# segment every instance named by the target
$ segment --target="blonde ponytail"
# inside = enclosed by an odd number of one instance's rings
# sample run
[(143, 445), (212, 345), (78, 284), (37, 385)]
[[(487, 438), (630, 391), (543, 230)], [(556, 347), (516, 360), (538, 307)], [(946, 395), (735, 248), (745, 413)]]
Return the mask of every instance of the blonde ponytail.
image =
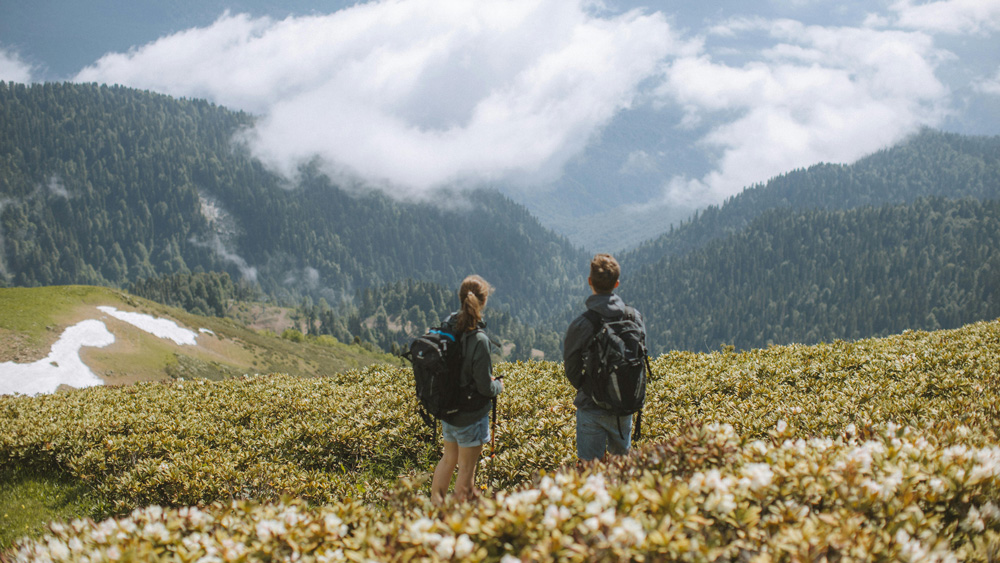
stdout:
[(456, 321), (456, 327), (459, 332), (467, 332), (475, 329), (482, 319), (487, 297), (492, 293), (493, 289), (480, 275), (470, 275), (464, 279), (460, 287), (459, 296), (461, 306)]

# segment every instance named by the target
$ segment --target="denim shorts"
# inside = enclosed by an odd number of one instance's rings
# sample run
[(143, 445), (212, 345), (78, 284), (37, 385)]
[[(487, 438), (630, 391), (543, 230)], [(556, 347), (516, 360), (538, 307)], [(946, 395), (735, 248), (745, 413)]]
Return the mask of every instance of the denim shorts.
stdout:
[(480, 446), (490, 441), (490, 435), (489, 414), (487, 413), (480, 419), (466, 426), (456, 426), (442, 420), (443, 440), (447, 442), (457, 442), (459, 447), (468, 448)]
[(605, 453), (609, 453), (613, 455), (623, 455), (628, 453), (631, 445), (632, 415), (618, 417), (609, 413), (577, 408), (576, 433), (578, 458), (585, 461), (604, 457)]

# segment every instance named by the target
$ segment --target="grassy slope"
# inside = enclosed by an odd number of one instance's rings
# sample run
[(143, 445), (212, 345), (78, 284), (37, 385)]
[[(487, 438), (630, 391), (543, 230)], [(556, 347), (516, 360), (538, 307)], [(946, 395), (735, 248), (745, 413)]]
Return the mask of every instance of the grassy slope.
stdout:
[[(83, 348), (81, 354), (87, 364), (109, 384), (118, 384), (161, 380), (173, 377), (217, 379), (245, 373), (278, 372), (309, 376), (328, 375), (376, 363), (400, 363), (390, 355), (372, 353), (358, 346), (348, 346), (327, 338), (297, 343), (282, 339), (269, 333), (250, 330), (227, 319), (202, 317), (103, 287), (83, 286), (59, 286), (55, 287), (0, 289), (0, 362), (28, 363), (43, 358), (65, 328), (88, 318), (102, 318), (116, 336), (116, 344), (103, 349)], [(59, 468), (29, 467), (3, 463), (0, 467), (0, 547), (7, 546), (15, 536), (40, 531), (44, 522), (93, 515), (101, 511), (91, 491), (76, 478)], [(172, 319), (193, 330), (206, 327), (216, 335), (203, 334), (199, 338), (200, 348), (178, 346), (105, 315), (96, 308), (101, 305)]]
[[(24, 363), (43, 358), (65, 328), (86, 319), (99, 318), (116, 334), (116, 343), (106, 348), (83, 348), (81, 355), (95, 373), (110, 384), (118, 384), (160, 380), (171, 377), (220, 379), (232, 375), (279, 372), (305, 376), (325, 375), (376, 363), (399, 363), (398, 359), (386, 354), (376, 354), (357, 346), (349, 346), (327, 338), (297, 343), (282, 339), (268, 333), (254, 331), (227, 319), (198, 316), (108, 288), (85, 286), (56, 286), (56, 287), (0, 289), (0, 362), (13, 361)], [(101, 305), (172, 319), (190, 330), (209, 329), (215, 334), (200, 334), (197, 346), (179, 346), (105, 315), (95, 308)]]
[[(724, 478), (769, 463), (776, 477), (770, 488), (741, 493), (739, 519), (764, 511), (766, 526), (740, 520), (737, 531), (757, 538), (746, 549), (784, 549), (781, 534), (801, 534), (811, 526), (862, 525), (870, 549), (900, 549), (897, 516), (911, 519), (913, 507), (943, 515), (910, 523), (982, 555), (987, 546), (970, 544), (962, 523), (971, 509), (997, 496), (998, 476), (988, 472), (973, 480), (945, 476), (941, 471), (977, 474), (967, 455), (956, 457), (956, 448), (998, 448), (1000, 424), (996, 406), (1000, 389), (1000, 320), (949, 331), (913, 332), (882, 339), (708, 354), (670, 353), (654, 361), (640, 454), (621, 477), (622, 485), (636, 489), (617, 501), (642, 513), (664, 506), (639, 507), (668, 489), (685, 508), (674, 517), (690, 520), (667, 537), (649, 532), (648, 549), (673, 549), (691, 539), (713, 537), (736, 550), (734, 529), (700, 505), (711, 500), (686, 485), (691, 472), (721, 471)], [(240, 499), (269, 502), (296, 497), (351, 518), (410, 528), (421, 515), (433, 515), (417, 494), (407, 512), (382, 513), (378, 507), (385, 493), (399, 487), (398, 477), (416, 477), (431, 468), (438, 446), (424, 442), (426, 431), (415, 414), (406, 369), (377, 367), (314, 380), (282, 376), (242, 378), (216, 383), (145, 385), (122, 389), (96, 388), (41, 398), (0, 398), (0, 448), (0, 461), (58, 468), (88, 484), (97, 508), (120, 514), (148, 504), (179, 507)], [(568, 481), (581, 483), (587, 474), (573, 474), (572, 395), (556, 363), (498, 364), (509, 385), (501, 403), (496, 455), (483, 469), (482, 484), (508, 491), (532, 483), (537, 472), (562, 467)], [(913, 427), (910, 435), (889, 430), (886, 455), (874, 459), (870, 481), (851, 481), (840, 460), (856, 458), (887, 424)], [(454, 534), (467, 533), (483, 545), (503, 546), (507, 536), (468, 527), (461, 506), (443, 514), (455, 520)], [(772, 512), (808, 503), (821, 520), (772, 520)], [(542, 512), (512, 521), (526, 536), (547, 535)], [(912, 465), (897, 496), (871, 489), (893, 479), (899, 462)], [(501, 494), (478, 510), (511, 516)], [(240, 527), (271, 516), (249, 509), (255, 514), (239, 515)], [(712, 429), (713, 422), (731, 425), (727, 439)], [(366, 543), (369, 554), (387, 553), (382, 543)], [(226, 521), (227, 508), (212, 509), (213, 517)], [(348, 500), (352, 496), (372, 504), (363, 510)], [(256, 539), (261, 550), (275, 547), (265, 538)], [(548, 548), (518, 541), (524, 550)], [(677, 463), (688, 467), (677, 482)], [(897, 436), (912, 446), (897, 448)], [(992, 534), (1000, 524), (986, 519)], [(939, 474), (945, 481), (927, 486)]]

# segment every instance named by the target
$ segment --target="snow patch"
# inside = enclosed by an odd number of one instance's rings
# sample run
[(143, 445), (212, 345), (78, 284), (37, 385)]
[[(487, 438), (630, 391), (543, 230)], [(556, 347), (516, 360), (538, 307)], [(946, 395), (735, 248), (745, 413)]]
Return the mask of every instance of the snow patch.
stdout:
[(12, 394), (19, 393), (29, 395), (54, 392), (62, 384), (77, 388), (94, 386), (104, 384), (80, 359), (79, 351), (82, 346), (104, 347), (116, 341), (114, 335), (108, 331), (104, 323), (98, 320), (85, 320), (66, 329), (52, 348), (50, 354), (44, 359), (28, 364), (20, 364), (13, 362), (0, 363), (0, 394)]
[(197, 334), (190, 330), (180, 327), (173, 321), (167, 319), (157, 318), (144, 314), (132, 312), (120, 311), (113, 307), (99, 305), (98, 309), (116, 318), (158, 337), (172, 340), (179, 345), (195, 345)]

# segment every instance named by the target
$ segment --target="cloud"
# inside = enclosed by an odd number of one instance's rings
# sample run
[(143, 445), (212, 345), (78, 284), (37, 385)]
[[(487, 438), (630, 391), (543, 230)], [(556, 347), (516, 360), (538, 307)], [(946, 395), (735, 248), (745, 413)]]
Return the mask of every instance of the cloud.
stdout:
[(538, 180), (556, 176), (568, 159), (582, 151), (590, 139), (619, 112), (631, 106), (641, 83), (657, 72), (666, 55), (681, 47), (662, 14), (599, 14), (585, 0), (385, 0), (358, 5), (330, 14), (274, 20), (227, 13), (210, 26), (184, 31), (125, 53), (108, 54), (76, 76), (75, 80), (126, 84), (179, 96), (202, 97), (262, 116), (245, 138), (258, 157), (289, 176), (298, 165), (318, 155), (329, 173), (356, 176), (389, 186), (398, 193), (416, 196), (433, 187), (467, 181)]
[(715, 170), (701, 178), (674, 177), (666, 187), (668, 202), (689, 204), (717, 202), (751, 184), (765, 180), (783, 172), (819, 162), (847, 162), (894, 143), (924, 125), (938, 125), (947, 114), (949, 91), (935, 76), (935, 64), (948, 56), (936, 50), (930, 37), (922, 33), (872, 29), (811, 26), (788, 20), (746, 19), (716, 27), (724, 37), (763, 31), (771, 42), (758, 52), (745, 54), (751, 59), (737, 66), (715, 60), (710, 52), (673, 61), (657, 94), (686, 111), (682, 124), (693, 128), (711, 122), (699, 141), (704, 151), (718, 155)]
[(72, 195), (63, 183), (62, 178), (57, 174), (53, 174), (48, 179), (45, 186), (50, 194), (66, 199), (72, 197)]
[(0, 47), (0, 81), (23, 83), (28, 83), (32, 82), (33, 69), (32, 66), (22, 61), (16, 52)]
[(256, 267), (252, 266), (243, 258), (237, 254), (228, 250), (225, 244), (218, 233), (213, 233), (211, 238), (207, 241), (203, 241), (193, 238), (189, 241), (196, 245), (210, 249), (223, 259), (235, 265), (240, 272), (243, 280), (254, 282), (257, 280), (258, 271)]
[(974, 90), (986, 94), (1000, 96), (1000, 69), (998, 69), (996, 73), (991, 77), (984, 77), (974, 82), (973, 85)]
[(654, 174), (660, 171), (657, 157), (644, 150), (637, 150), (630, 153), (619, 170), (619, 173), (625, 175), (631, 175)]
[(987, 34), (1000, 29), (1000, 0), (943, 0), (914, 5), (913, 0), (899, 0), (890, 6), (890, 10), (896, 13), (897, 18), (896, 25), (903, 28), (951, 34)]

